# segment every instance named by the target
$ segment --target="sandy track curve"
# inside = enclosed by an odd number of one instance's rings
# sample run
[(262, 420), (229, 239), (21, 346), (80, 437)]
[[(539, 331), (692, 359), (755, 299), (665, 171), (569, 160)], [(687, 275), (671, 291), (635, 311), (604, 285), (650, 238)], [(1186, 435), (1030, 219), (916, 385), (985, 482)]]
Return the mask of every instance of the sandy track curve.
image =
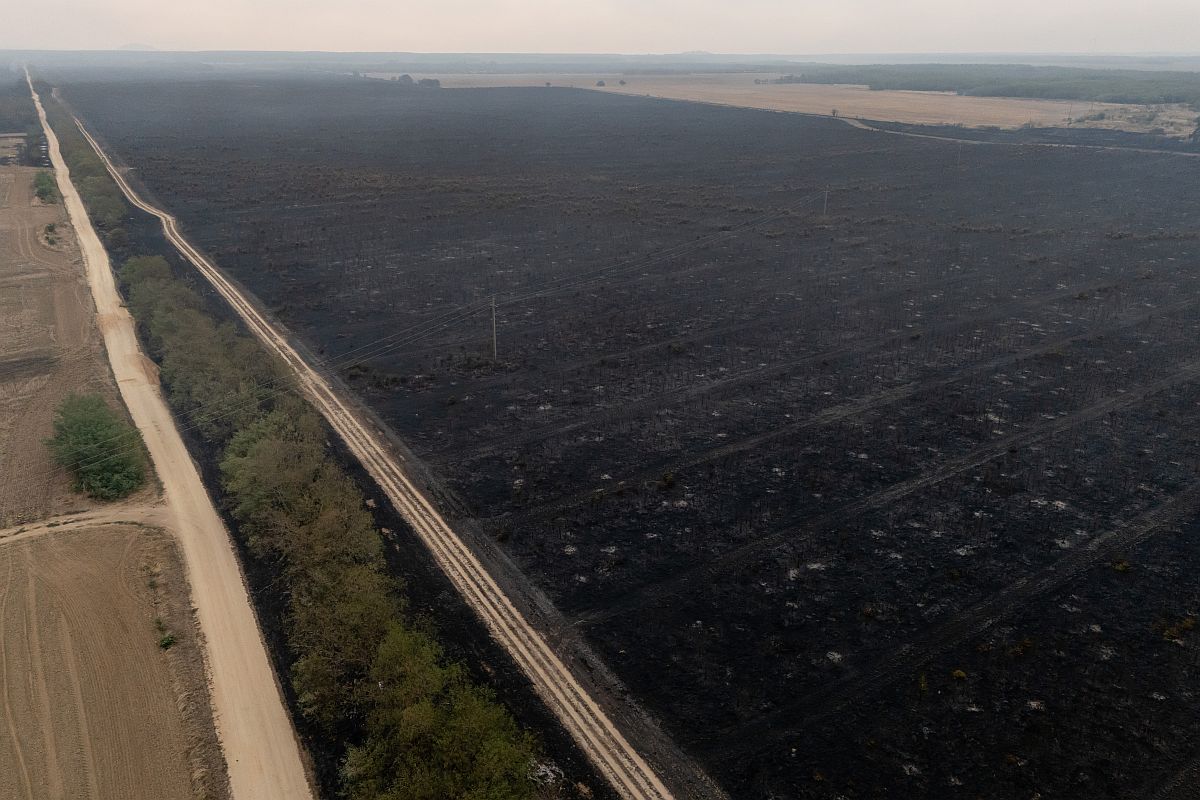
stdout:
[(131, 316), (121, 302), (107, 255), (74, 188), (55, 133), (48, 124), (41, 101), (30, 81), (30, 88), (47, 141), (59, 188), (78, 238), (108, 357), (123, 399), (143, 437), (166, 496), (169, 524), (179, 543), (200, 627), (205, 637), (205, 657), (216, 729), (227, 762), (232, 796), (237, 800), (298, 800), (312, 797), (297, 738), (283, 703), (227, 530), (208, 496), (156, 383), (147, 373)]
[(414, 484), (374, 430), (290, 344), (285, 336), (225, 276), (183, 237), (173, 216), (143, 201), (124, 178), (79, 120), (75, 121), (132, 205), (160, 219), (166, 237), (230, 304), (252, 332), (294, 372), (300, 386), (422, 540), (451, 582), (529, 679), (537, 692), (592, 762), (622, 797), (632, 800), (670, 800), (674, 795), (570, 671), (546, 640), (517, 609), (479, 560)]

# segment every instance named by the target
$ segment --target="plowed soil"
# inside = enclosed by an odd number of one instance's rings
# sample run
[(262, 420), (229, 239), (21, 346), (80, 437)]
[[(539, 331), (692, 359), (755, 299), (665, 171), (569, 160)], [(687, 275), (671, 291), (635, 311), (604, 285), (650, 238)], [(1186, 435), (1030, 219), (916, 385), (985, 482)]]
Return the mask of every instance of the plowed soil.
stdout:
[[(44, 531), (28, 538), (14, 537), (0, 547), (0, 734), (0, 796), (7, 798), (85, 798), (170, 800), (206, 796), (206, 765), (219, 763), (219, 754), (195, 712), (206, 703), (204, 696), (176, 690), (179, 676), (188, 675), (193, 686), (201, 686), (202, 671), (179, 560), (169, 537), (158, 531), (133, 525), (108, 525), (60, 532)], [(167, 631), (176, 641), (168, 650), (158, 645)]]

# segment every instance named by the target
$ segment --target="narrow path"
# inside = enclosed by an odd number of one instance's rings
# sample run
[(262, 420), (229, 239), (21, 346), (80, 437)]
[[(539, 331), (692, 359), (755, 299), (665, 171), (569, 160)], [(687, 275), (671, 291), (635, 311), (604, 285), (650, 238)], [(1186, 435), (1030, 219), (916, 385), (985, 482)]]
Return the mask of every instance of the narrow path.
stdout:
[(26, 75), (46, 138), (60, 191), (79, 242), (108, 358), (125, 404), (144, 439), (167, 499), (168, 526), (179, 542), (205, 646), (205, 655), (217, 733), (227, 761), (233, 800), (299, 800), (312, 797), (299, 746), (274, 676), (229, 536), (200, 479), (156, 383), (147, 372), (132, 320), (117, 291), (109, 260), (73, 184), (40, 99)]
[(36, 522), (0, 529), (0, 547), (12, 542), (33, 538), (50, 532), (105, 525), (141, 525), (166, 528), (170, 523), (169, 510), (165, 504), (146, 505), (139, 502), (125, 505), (115, 505), (43, 519)]
[[(173, 216), (141, 200), (78, 119), (74, 120), (132, 204), (160, 220), (167, 239), (194, 265), (240, 316), (256, 337), (294, 372), (303, 391), (369, 473), (433, 555), (439, 567), (529, 679), (532, 686), (598, 770), (624, 799), (635, 800), (669, 800), (674, 796), (656, 772), (578, 680), (541, 633), (530, 624), (463, 540), (453, 531), (423, 492), (415, 486), (380, 434), (353, 407), (353, 402), (339, 395), (328, 381), (295, 350), (284, 335), (240, 290), (183, 237)], [(721, 796), (714, 785), (711, 796)]]

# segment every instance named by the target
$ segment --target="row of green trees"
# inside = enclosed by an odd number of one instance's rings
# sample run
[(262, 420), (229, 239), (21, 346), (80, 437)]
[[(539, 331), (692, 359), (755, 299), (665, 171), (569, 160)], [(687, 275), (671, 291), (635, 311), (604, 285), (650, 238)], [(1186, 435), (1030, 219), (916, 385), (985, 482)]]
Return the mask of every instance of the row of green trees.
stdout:
[(282, 367), (250, 337), (208, 315), (201, 298), (172, 275), (168, 265), (160, 256), (129, 259), (119, 274), (129, 305), (156, 360), (173, 407), (220, 456), (220, 474), (230, 510), (253, 556), (276, 570), (287, 598), (286, 638), (294, 663), (290, 677), (303, 715), (325, 739), (348, 745), (341, 776), (342, 791), (353, 800), (503, 800), (532, 797), (536, 787), (531, 777), (538, 747), (487, 689), (472, 682), (462, 667), (449, 662), (430, 630), (410, 618), (399, 586), (386, 569), (380, 538), (359, 488), (331, 456), (323, 420), (293, 389)]
[(39, 91), (48, 120), (57, 136), (63, 158), (70, 171), (72, 181), (84, 201), (92, 220), (106, 245), (113, 247), (124, 247), (129, 240), (124, 224), (129, 211), (120, 189), (112, 179), (100, 158), (76, 127), (68, 112), (45, 91)]

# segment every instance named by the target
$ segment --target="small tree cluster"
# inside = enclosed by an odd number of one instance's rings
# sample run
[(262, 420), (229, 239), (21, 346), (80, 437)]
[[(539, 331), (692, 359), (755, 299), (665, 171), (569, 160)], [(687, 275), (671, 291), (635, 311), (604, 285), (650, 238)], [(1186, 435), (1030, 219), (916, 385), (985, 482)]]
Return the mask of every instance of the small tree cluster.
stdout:
[(43, 170), (36, 173), (34, 180), (34, 190), (37, 197), (41, 202), (47, 204), (56, 203), (58, 199), (58, 192), (54, 177), (51, 173)]
[(54, 424), (54, 437), (46, 441), (59, 464), (71, 470), (75, 479), (74, 489), (97, 499), (112, 500), (126, 496), (141, 486), (145, 479), (145, 465), (140, 438), (135, 429), (124, 420), (98, 395), (71, 395), (60, 405)]

